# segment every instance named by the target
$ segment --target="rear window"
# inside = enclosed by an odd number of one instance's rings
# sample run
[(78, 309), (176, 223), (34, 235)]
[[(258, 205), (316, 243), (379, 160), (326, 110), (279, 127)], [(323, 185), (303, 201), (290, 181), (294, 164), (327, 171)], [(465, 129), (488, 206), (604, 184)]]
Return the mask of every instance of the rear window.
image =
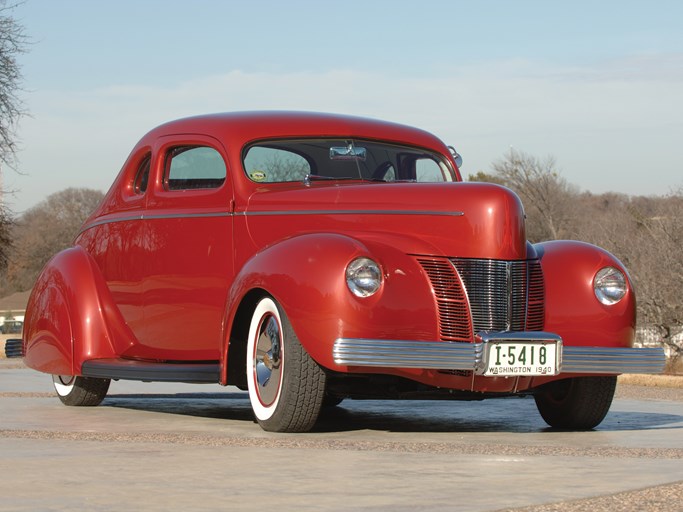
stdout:
[(254, 182), (267, 183), (301, 181), (309, 178), (330, 179), (350, 179), (392, 182), (397, 181), (433, 182), (454, 181), (454, 173), (444, 158), (437, 153), (417, 148), (373, 141), (342, 139), (307, 139), (301, 140), (266, 141), (249, 146), (244, 153), (243, 163), (246, 174)]

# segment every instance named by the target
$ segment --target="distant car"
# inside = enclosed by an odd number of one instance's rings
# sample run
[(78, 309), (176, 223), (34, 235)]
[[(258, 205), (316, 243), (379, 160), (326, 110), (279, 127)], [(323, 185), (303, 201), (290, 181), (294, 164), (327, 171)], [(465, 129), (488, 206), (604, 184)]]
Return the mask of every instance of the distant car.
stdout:
[(16, 320), (6, 320), (0, 327), (0, 331), (4, 334), (14, 334), (21, 333), (23, 328), (23, 322)]
[(634, 348), (635, 296), (626, 270), (614, 256), (592, 245), (567, 240), (533, 244), (526, 241), (523, 205), (512, 191), (494, 184), (462, 183), (457, 155), (432, 134), (407, 126), (354, 117), (310, 113), (260, 112), (209, 115), (174, 121), (152, 130), (138, 142), (100, 206), (83, 226), (72, 247), (56, 255), (41, 272), (29, 301), (23, 344), (26, 365), (53, 376), (56, 392), (66, 405), (96, 405), (104, 399), (111, 379), (216, 383), (247, 389), (256, 419), (266, 431), (305, 432), (313, 427), (322, 408), (348, 398), (477, 399), (533, 394), (543, 419), (553, 427), (589, 430), (600, 423), (610, 408), (618, 373), (660, 373), (665, 359), (661, 349)]

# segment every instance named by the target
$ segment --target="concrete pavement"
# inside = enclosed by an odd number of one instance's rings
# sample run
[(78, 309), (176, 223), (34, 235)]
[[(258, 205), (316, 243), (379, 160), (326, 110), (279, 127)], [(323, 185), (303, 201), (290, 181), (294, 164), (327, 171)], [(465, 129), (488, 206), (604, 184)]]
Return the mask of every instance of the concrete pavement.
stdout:
[(289, 435), (265, 433), (253, 422), (246, 394), (232, 387), (114, 382), (104, 403), (96, 408), (65, 408), (52, 393), (50, 377), (30, 370), (10, 367), (0, 364), (0, 451), (3, 471), (0, 483), (0, 510), (94, 510), (259, 510), (272, 507), (282, 510), (446, 510), (489, 511), (602, 496), (683, 481), (683, 401), (618, 399), (603, 424), (594, 432), (572, 433), (548, 431), (530, 399), (508, 399), (479, 402), (426, 402), (346, 401), (324, 414), (315, 433)]

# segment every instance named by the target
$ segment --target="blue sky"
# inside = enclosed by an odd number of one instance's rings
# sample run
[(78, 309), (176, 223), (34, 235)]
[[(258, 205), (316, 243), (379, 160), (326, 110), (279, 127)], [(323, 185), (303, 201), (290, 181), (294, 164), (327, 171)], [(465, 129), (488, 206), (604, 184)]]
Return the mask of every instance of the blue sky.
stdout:
[(208, 112), (261, 109), (317, 110), (375, 117), (419, 126), (436, 134), (464, 154), (464, 175), (487, 169), (511, 147), (541, 157), (552, 155), (567, 181), (595, 193), (613, 191), (631, 194), (665, 194), (683, 187), (679, 149), (683, 140), (683, 2), (675, 1), (431, 1), (375, 0), (335, 2), (314, 1), (122, 0), (28, 0), (13, 11), (34, 43), (21, 59), (26, 91), (23, 96), (31, 115), (21, 123), (20, 175), (5, 171), (5, 188), (17, 190), (7, 201), (19, 213), (57, 191), (74, 186), (106, 190), (136, 141), (149, 129), (169, 119)]

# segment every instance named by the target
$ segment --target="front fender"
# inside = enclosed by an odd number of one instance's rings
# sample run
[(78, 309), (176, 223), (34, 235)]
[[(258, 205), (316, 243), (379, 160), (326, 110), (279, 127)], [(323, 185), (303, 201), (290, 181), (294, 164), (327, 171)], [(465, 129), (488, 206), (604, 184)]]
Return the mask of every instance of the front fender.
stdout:
[(30, 367), (46, 373), (66, 375), (80, 375), (82, 362), (89, 359), (115, 357), (134, 343), (133, 335), (126, 325), (111, 297), (106, 284), (95, 262), (82, 248), (77, 246), (60, 252), (49, 261), (39, 276), (28, 301), (24, 331), (25, 349), (25, 362)]
[[(337, 338), (414, 339), (434, 340), (438, 334), (437, 313), (429, 285), (419, 264), (412, 258), (392, 247), (373, 241), (363, 241), (339, 234), (307, 234), (285, 240), (268, 248), (254, 256), (239, 272), (230, 293), (231, 310), (229, 314), (232, 324), (242, 299), (253, 289), (263, 290), (273, 296), (284, 309), (301, 343), (314, 360), (326, 367), (344, 371), (333, 363), (332, 346)], [(346, 282), (345, 271), (349, 261), (362, 256), (371, 258), (381, 265), (384, 274), (382, 289), (371, 297), (359, 299), (349, 291)]]
[[(586, 243), (573, 241), (554, 241), (537, 244), (534, 246), (540, 258), (544, 274), (546, 302), (545, 330), (556, 333), (562, 336), (564, 344), (570, 346), (590, 346), (631, 347), (635, 335), (636, 313), (636, 303), (634, 291), (626, 269), (617, 258), (601, 248)], [(625, 297), (617, 304), (610, 306), (603, 305), (596, 299), (593, 288), (593, 281), (596, 274), (602, 267), (610, 266), (620, 269), (626, 276), (628, 283), (628, 289)]]

